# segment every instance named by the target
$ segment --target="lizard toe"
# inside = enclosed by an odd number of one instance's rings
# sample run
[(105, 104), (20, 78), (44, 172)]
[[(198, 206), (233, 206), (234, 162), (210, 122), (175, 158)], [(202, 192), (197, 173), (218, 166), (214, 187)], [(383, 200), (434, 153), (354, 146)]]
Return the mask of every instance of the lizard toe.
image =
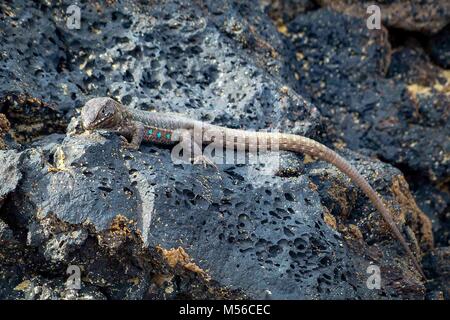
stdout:
[(193, 164), (198, 164), (203, 165), (204, 168), (207, 168), (209, 165), (217, 170), (218, 168), (214, 162), (209, 158), (203, 155), (200, 155), (193, 158)]

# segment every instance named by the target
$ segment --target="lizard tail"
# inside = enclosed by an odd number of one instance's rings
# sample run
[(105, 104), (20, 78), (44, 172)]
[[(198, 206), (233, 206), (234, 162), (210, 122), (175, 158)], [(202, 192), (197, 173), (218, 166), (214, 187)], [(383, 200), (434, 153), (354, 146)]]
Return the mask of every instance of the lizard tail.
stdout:
[(385, 222), (388, 224), (391, 231), (399, 241), (416, 268), (424, 279), (426, 279), (425, 275), (418, 261), (413, 253), (393, 220), (389, 211), (378, 194), (370, 185), (362, 175), (346, 160), (334, 151), (322, 144), (306, 137), (288, 134), (276, 134), (279, 141), (279, 149), (304, 153), (328, 162), (335, 166), (349, 177), (355, 184), (361, 188), (381, 214)]

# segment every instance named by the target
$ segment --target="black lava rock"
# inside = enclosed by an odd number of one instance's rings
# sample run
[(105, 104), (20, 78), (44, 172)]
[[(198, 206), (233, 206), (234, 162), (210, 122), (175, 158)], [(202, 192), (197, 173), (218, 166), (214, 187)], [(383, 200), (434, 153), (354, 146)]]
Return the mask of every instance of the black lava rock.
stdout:
[(430, 39), (429, 42), (430, 54), (434, 61), (439, 65), (444, 68), (449, 69), (450, 67), (450, 24), (437, 34)]
[[(216, 169), (173, 164), (170, 149), (147, 145), (135, 152), (122, 149), (117, 134), (63, 132), (73, 115), (74, 129), (79, 108), (91, 97), (110, 96), (131, 108), (179, 112), (196, 119), (235, 128), (289, 132), (317, 138), (318, 129), (328, 125), (326, 144), (345, 141), (349, 149), (338, 149), (361, 172), (392, 206), (396, 220), (419, 252), (432, 247), (427, 220), (415, 204), (399, 169), (357, 153), (375, 154), (395, 164), (405, 164), (410, 168), (431, 170), (439, 178), (447, 173), (448, 166), (428, 137), (444, 136), (447, 123), (427, 108), (429, 119), (441, 127), (428, 127), (419, 120), (411, 130), (407, 85), (385, 77), (391, 57), (386, 30), (370, 33), (363, 27), (361, 20), (325, 10), (311, 11), (294, 19), (289, 26), (289, 38), (281, 35), (263, 10), (265, 6), (258, 2), (170, 0), (151, 4), (134, 1), (101, 5), (82, 3), (80, 29), (69, 29), (65, 9), (73, 2), (41, 3), (20, 1), (0, 4), (0, 110), (12, 123), (5, 140), (7, 149), (0, 152), (0, 232), (0, 297), (35, 299), (64, 298), (85, 299), (213, 299), (276, 298), (281, 299), (424, 298), (424, 285), (366, 197), (332, 166), (288, 153), (261, 155), (261, 164), (221, 165)], [(367, 267), (373, 262), (381, 268), (384, 286), (380, 291), (367, 288)], [(78, 266), (83, 277), (80, 291), (66, 287), (67, 267)], [(424, 140), (417, 150), (407, 151), (402, 143)], [(281, 157), (281, 169), (272, 166)], [(319, 108), (308, 102), (310, 97)]]

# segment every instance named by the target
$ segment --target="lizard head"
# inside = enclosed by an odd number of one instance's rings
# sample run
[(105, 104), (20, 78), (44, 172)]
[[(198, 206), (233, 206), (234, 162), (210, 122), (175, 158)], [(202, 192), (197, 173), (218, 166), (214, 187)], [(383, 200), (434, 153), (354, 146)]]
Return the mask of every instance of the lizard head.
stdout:
[(83, 126), (86, 130), (97, 129), (109, 129), (117, 127), (121, 123), (122, 119), (122, 114), (121, 109), (123, 108), (119, 103), (112, 99), (108, 97), (100, 97), (88, 100), (82, 109), (81, 115)]

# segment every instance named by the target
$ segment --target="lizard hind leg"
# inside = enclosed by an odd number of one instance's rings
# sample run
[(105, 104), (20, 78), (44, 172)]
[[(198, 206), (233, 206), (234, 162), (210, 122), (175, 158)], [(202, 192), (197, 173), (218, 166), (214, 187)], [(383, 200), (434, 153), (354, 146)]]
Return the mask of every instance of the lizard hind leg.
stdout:
[(199, 164), (203, 165), (204, 169), (210, 166), (217, 170), (218, 168), (212, 159), (207, 156), (203, 154), (202, 145), (201, 141), (195, 138), (197, 138), (192, 130), (185, 130), (180, 134), (183, 148), (192, 157), (189, 157), (190, 162), (196, 165)]
[(203, 155), (198, 155), (190, 159), (192, 160), (193, 164), (201, 164), (205, 168), (208, 166), (210, 166), (218, 170), (218, 169), (217, 165), (213, 162), (213, 160), (206, 156), (202, 154)]

